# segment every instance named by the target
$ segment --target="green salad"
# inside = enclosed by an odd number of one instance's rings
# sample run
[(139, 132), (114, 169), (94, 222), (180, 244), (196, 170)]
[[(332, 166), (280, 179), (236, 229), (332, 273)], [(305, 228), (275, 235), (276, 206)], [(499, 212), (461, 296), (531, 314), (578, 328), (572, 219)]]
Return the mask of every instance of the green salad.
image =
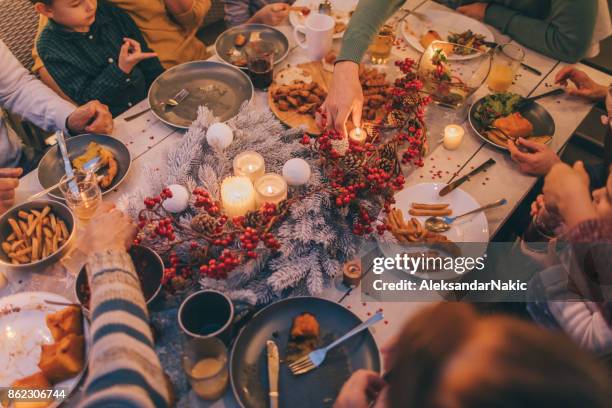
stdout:
[(479, 104), (474, 113), (474, 118), (480, 122), (484, 127), (488, 126), (498, 118), (507, 116), (515, 112), (518, 104), (522, 101), (523, 97), (517, 94), (507, 92), (502, 93), (492, 94), (482, 99), (482, 102)]

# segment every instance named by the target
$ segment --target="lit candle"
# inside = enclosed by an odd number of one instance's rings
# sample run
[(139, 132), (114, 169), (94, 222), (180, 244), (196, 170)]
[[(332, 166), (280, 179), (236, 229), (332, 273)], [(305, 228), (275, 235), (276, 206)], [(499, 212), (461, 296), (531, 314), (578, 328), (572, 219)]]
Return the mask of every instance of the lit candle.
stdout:
[(456, 125), (447, 125), (444, 130), (444, 134), (443, 143), (445, 148), (449, 150), (454, 150), (458, 148), (461, 143), (463, 137), (465, 132), (462, 126)]
[(248, 151), (241, 153), (234, 158), (233, 164), (234, 176), (244, 176), (249, 178), (253, 183), (260, 177), (264, 175), (265, 171), (265, 165), (264, 158), (259, 153), (252, 151)]
[(349, 132), (349, 136), (350, 140), (359, 144), (363, 144), (365, 142), (368, 135), (366, 130), (359, 127), (355, 128)]
[(224, 213), (229, 217), (241, 216), (246, 214), (249, 211), (256, 209), (255, 198), (255, 192), (251, 180), (247, 177), (242, 176), (232, 177), (231, 176), (224, 179), (221, 186), (221, 200)]
[(258, 179), (255, 184), (255, 189), (257, 196), (257, 205), (258, 207), (265, 203), (272, 203), (277, 204), (286, 199), (287, 197), (287, 184), (283, 177), (274, 173), (268, 173)]

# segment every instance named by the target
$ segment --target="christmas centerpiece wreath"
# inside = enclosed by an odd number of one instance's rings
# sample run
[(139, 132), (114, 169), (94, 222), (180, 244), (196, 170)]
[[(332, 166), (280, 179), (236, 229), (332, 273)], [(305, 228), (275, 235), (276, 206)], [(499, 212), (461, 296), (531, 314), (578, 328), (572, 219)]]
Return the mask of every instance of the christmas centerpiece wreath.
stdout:
[[(420, 93), (422, 85), (414, 73), (414, 62), (408, 59), (397, 63), (403, 74), (388, 91), (387, 117), (381, 124), (367, 127), (368, 137), (362, 145), (351, 141), (344, 153), (335, 148), (343, 137), (331, 129), (316, 138), (307, 137), (300, 129), (285, 129), (268, 110), (261, 111), (246, 103), (236, 117), (227, 122), (234, 134), (233, 141), (225, 148), (208, 145), (206, 134), (215, 119), (205, 107), (200, 108), (199, 115), (178, 145), (169, 151), (165, 179), (151, 170), (147, 188), (122, 197), (119, 206), (137, 220), (139, 227), (137, 242), (150, 247), (160, 254), (166, 264), (164, 284), (171, 293), (197, 281), (203, 287), (221, 290), (233, 298), (251, 303), (265, 303), (290, 294), (318, 294), (326, 284), (341, 272), (341, 264), (353, 257), (362, 236), (376, 232), (383, 233), (387, 227), (375, 219), (381, 209), (388, 211), (393, 203), (393, 194), (404, 186), (401, 164), (422, 165), (422, 158), (427, 148), (423, 109), (430, 101)], [(232, 160), (239, 152), (253, 150), (263, 156), (267, 172), (280, 173), (284, 164), (291, 158), (301, 158), (311, 166), (311, 177), (306, 185), (290, 188), (288, 198), (278, 204), (266, 204), (239, 217), (229, 217), (223, 213), (220, 203), (220, 184), (232, 171)], [(185, 205), (172, 212), (163, 204), (178, 193), (185, 196)]]

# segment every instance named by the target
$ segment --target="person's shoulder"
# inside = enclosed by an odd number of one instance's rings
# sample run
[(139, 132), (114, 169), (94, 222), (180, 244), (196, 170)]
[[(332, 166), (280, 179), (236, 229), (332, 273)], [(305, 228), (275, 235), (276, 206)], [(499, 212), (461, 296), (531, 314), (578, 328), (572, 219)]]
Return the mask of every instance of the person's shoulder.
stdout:
[(49, 23), (44, 27), (40, 33), (36, 42), (37, 51), (41, 57), (47, 56), (62, 47), (64, 42), (61, 35), (57, 31), (53, 26), (53, 22), (49, 21)]
[(108, 1), (104, 0), (98, 0), (97, 16), (101, 16), (99, 15), (111, 17), (124, 16), (128, 13), (122, 9), (118, 6)]

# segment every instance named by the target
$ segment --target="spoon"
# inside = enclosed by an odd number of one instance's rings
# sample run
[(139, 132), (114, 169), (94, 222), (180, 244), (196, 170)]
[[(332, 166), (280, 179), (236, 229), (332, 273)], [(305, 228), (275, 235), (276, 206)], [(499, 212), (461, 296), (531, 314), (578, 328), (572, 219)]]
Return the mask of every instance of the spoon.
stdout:
[(425, 222), (425, 226), (427, 230), (434, 232), (443, 232), (448, 231), (451, 227), (452, 223), (459, 218), (472, 214), (483, 211), (487, 209), (494, 208), (506, 204), (507, 200), (504, 198), (483, 206), (460, 215), (452, 217), (447, 216), (441, 217), (429, 217)]

